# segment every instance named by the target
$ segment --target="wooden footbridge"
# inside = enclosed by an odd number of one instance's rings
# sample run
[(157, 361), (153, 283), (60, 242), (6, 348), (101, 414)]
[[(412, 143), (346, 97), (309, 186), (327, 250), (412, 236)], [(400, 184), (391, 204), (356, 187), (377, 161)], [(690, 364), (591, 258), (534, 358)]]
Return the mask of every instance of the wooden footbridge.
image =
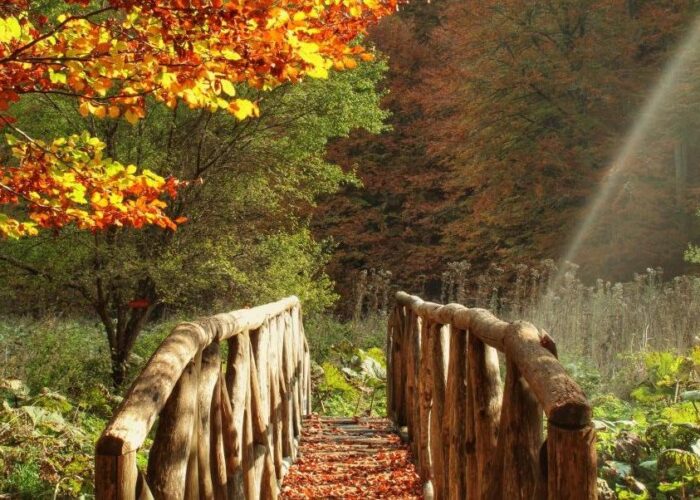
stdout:
[[(487, 311), (453, 304), (442, 306), (400, 292), (389, 318), (387, 341), (389, 422), (351, 419), (330, 420), (311, 415), (310, 357), (298, 298), (292, 297), (271, 304), (232, 312), (177, 326), (156, 351), (134, 383), (96, 445), (95, 489), (97, 499), (184, 499), (367, 498), (407, 498), (406, 494), (372, 490), (371, 480), (340, 495), (322, 487), (330, 481), (346, 482), (350, 472), (338, 471), (333, 450), (326, 453), (318, 445), (338, 439), (345, 453), (358, 457), (352, 472), (355, 477), (396, 473), (388, 468), (417, 468), (418, 496), (439, 499), (596, 499), (595, 433), (591, 423), (591, 408), (582, 391), (557, 361), (555, 343), (545, 332), (526, 322), (502, 322)], [(391, 460), (386, 471), (365, 469), (361, 456), (385, 454), (409, 446), (414, 463)], [(329, 473), (317, 478), (304, 471), (310, 461), (320, 462)], [(501, 382), (502, 366), (505, 370), (505, 382)], [(403, 446), (397, 434), (410, 444)]]

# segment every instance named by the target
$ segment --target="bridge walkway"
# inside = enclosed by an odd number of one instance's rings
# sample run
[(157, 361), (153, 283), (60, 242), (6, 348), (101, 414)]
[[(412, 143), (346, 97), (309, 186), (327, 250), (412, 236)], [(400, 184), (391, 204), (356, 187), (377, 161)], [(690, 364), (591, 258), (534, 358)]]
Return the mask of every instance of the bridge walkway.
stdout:
[(393, 425), (389, 420), (380, 418), (322, 417), (311, 415), (304, 419), (298, 457), (283, 480), (282, 497), (294, 500), (314, 498), (348, 498), (417, 499), (422, 498), (421, 482), (408, 447), (394, 431)]

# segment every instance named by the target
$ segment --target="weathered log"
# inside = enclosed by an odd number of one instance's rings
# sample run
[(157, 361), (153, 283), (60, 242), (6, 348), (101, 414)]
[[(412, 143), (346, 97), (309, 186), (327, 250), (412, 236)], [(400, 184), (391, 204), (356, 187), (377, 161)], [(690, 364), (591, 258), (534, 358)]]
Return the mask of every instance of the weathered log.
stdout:
[(282, 403), (281, 396), (280, 377), (279, 373), (272, 372), (271, 377), (270, 420), (269, 429), (270, 427), (270, 438), (271, 450), (275, 469), (275, 473), (277, 480), (281, 480), (282, 475), (283, 463), (282, 434)]
[(184, 323), (177, 326), (158, 348), (140, 375), (127, 392), (121, 405), (97, 442), (96, 453), (102, 455), (121, 455), (139, 449), (180, 377), (184, 369), (200, 349), (209, 344), (213, 337), (212, 333), (204, 330), (200, 325), (193, 323)]
[(149, 453), (148, 476), (154, 497), (160, 499), (178, 499), (184, 497), (187, 468), (197, 413), (199, 376), (201, 357), (197, 355), (194, 360), (187, 365), (164, 407), (161, 413), (153, 444)]
[(284, 320), (284, 332), (282, 357), (283, 361), (283, 368), (281, 377), (281, 381), (284, 382), (284, 389), (281, 395), (281, 400), (282, 434), (281, 439), (283, 457), (290, 457), (291, 462), (296, 459), (296, 451), (294, 445), (294, 401), (295, 377), (293, 347), (294, 343), (294, 335), (291, 315), (285, 313)]
[(290, 296), (277, 302), (217, 315), (199, 321), (204, 324), (213, 332), (215, 338), (221, 341), (244, 332), (258, 329), (272, 317), (275, 317), (294, 307), (298, 307), (300, 303), (298, 298), (294, 296)]
[(305, 366), (303, 383), (304, 389), (305, 412), (304, 415), (310, 415), (312, 412), (312, 404), (311, 381), (311, 376), (310, 372), (311, 368), (311, 360), (307, 341), (304, 336), (304, 362)]
[(406, 408), (404, 400), (405, 396), (405, 380), (404, 376), (405, 364), (405, 332), (403, 328), (405, 321), (404, 315), (406, 311), (402, 308), (398, 308), (392, 323), (392, 337), (390, 357), (391, 357), (391, 376), (393, 385), (392, 392), (392, 408), (395, 423), (399, 426), (405, 425), (406, 421), (406, 417), (405, 412)]
[(386, 388), (387, 416), (394, 422), (396, 422), (396, 417), (394, 398), (393, 354), (393, 346), (396, 333), (394, 329), (395, 319), (398, 307), (394, 307), (389, 314), (387, 320), (387, 333), (385, 342), (386, 364), (386, 371), (387, 375)]
[(532, 500), (538, 480), (539, 451), (542, 443), (542, 410), (516, 365), (509, 359), (506, 364), (506, 377), (501, 414), (498, 444), (495, 462), (489, 476), (487, 498), (503, 498), (518, 500)]
[(198, 464), (199, 493), (201, 499), (209, 500), (214, 498), (214, 488), (212, 478), (210, 458), (211, 432), (211, 412), (212, 400), (220, 371), (221, 361), (218, 341), (206, 347), (202, 354), (198, 398), (197, 456)]
[[(244, 494), (243, 489), (242, 462), (242, 445), (243, 423), (242, 418), (239, 426), (237, 430), (234, 425), (233, 408), (230, 401), (225, 379), (221, 373), (219, 379), (220, 386), (222, 429), (222, 436), (224, 448), (227, 483), (227, 496), (231, 499), (235, 499), (242, 498)], [(244, 410), (245, 399), (241, 403)]]
[(138, 475), (137, 479), (136, 492), (135, 500), (154, 500), (154, 497), (152, 493), (144, 475), (141, 471), (137, 469), (137, 473)]
[[(244, 333), (233, 337), (229, 340), (229, 344), (226, 377), (231, 413), (230, 419), (224, 419), (224, 429), (230, 436), (231, 455), (229, 459), (228, 467), (230, 476), (229, 483), (229, 498), (242, 498), (244, 494), (244, 471), (243, 456), (245, 451), (244, 434), (245, 424), (244, 420), (246, 408), (250, 408), (248, 403), (250, 378), (250, 344), (248, 334)], [(225, 416), (228, 410), (226, 407), (224, 414)]]
[(486, 481), (487, 475), (493, 468), (498, 437), (498, 429), (501, 407), (502, 390), (497, 353), (495, 349), (486, 345), (470, 332), (468, 339), (468, 358), (469, 380), (472, 391), (472, 398), (474, 422), (476, 456), (478, 476), (478, 498), (489, 499), (485, 495), (487, 487)]
[(271, 497), (264, 495), (277, 495), (276, 473), (273, 458), (273, 450), (269, 439), (270, 435), (268, 431), (269, 423), (269, 405), (266, 409), (262, 398), (258, 378), (259, 371), (256, 364), (257, 358), (251, 354), (250, 361), (250, 387), (251, 401), (250, 412), (252, 420), (253, 444), (255, 468), (255, 480), (259, 494), (266, 499)]
[(591, 426), (575, 430), (562, 429), (549, 421), (547, 428), (547, 438), (548, 496), (549, 500), (593, 500), (597, 498), (597, 482), (595, 438), (595, 429)]
[(198, 461), (198, 443), (199, 435), (198, 431), (199, 423), (199, 380), (201, 372), (201, 367), (202, 351), (199, 351), (196, 356), (195, 361), (197, 368), (196, 376), (197, 380), (197, 394), (195, 397), (194, 411), (191, 432), (191, 438), (189, 455), (188, 459), (185, 486), (185, 498), (186, 500), (199, 498), (199, 484)]
[(467, 497), (467, 485), (466, 450), (467, 442), (466, 427), (464, 423), (467, 413), (467, 387), (468, 383), (467, 364), (467, 331), (452, 329), (449, 347), (449, 363), (445, 405), (448, 411), (448, 415), (444, 422), (444, 432), (449, 436), (448, 447), (448, 457), (446, 468), (449, 477), (447, 497), (451, 500), (461, 500)]
[[(245, 496), (245, 500), (258, 500), (260, 497), (260, 489), (257, 474), (256, 459), (253, 424), (252, 397), (252, 388), (251, 374), (255, 371), (248, 362), (248, 378), (249, 382), (246, 386), (245, 395), (245, 405), (243, 435), (242, 465), (243, 467), (243, 481)], [(248, 352), (247, 358), (251, 360), (250, 344), (246, 343), (245, 347)]]
[(420, 368), (421, 346), (421, 336), (422, 322), (421, 318), (412, 311), (407, 311), (410, 317), (409, 328), (410, 343), (408, 347), (410, 357), (410, 361), (408, 377), (410, 381), (410, 390), (411, 406), (410, 410), (411, 416), (411, 420), (412, 452), (420, 464), (420, 458), (419, 448), (421, 440), (420, 411)]
[(465, 392), (467, 410), (464, 424), (466, 440), (465, 452), (466, 456), (465, 464), (466, 470), (466, 475), (465, 479), (467, 487), (467, 493), (466, 498), (470, 500), (476, 500), (480, 498), (479, 481), (479, 476), (477, 452), (477, 437), (474, 393), (477, 389), (472, 384), (470, 369), (471, 362), (469, 358), (470, 345), (469, 340), (469, 334), (467, 331), (467, 382)]
[(227, 478), (226, 455), (224, 443), (223, 430), (221, 383), (223, 379), (219, 371), (213, 394), (210, 413), (211, 423), (211, 434), (210, 455), (211, 473), (214, 491), (214, 498), (217, 500), (228, 500), (227, 485)]
[(445, 453), (448, 449), (448, 444), (443, 435), (443, 426), (445, 418), (445, 403), (447, 368), (446, 356), (449, 340), (449, 327), (433, 323), (429, 330), (429, 353), (431, 358), (432, 406), (430, 418), (430, 448), (433, 471), (433, 488), (436, 498), (445, 498), (447, 487), (447, 474)]
[(274, 344), (273, 350), (274, 354), (270, 367), (271, 393), (270, 407), (271, 423), (270, 431), (273, 456), (277, 480), (281, 481), (283, 470), (283, 445), (282, 441), (283, 437), (282, 428), (282, 394), (285, 390), (283, 376), (283, 359), (284, 323), (281, 315), (274, 319), (276, 324), (273, 333), (272, 340)]
[(135, 498), (137, 486), (138, 474), (136, 462), (136, 452), (132, 451), (122, 455), (97, 455), (95, 463), (95, 492), (97, 498), (106, 498), (120, 500), (131, 500)]
[(418, 447), (419, 463), (419, 474), (424, 482), (432, 481), (433, 470), (430, 449), (430, 424), (432, 404), (432, 353), (430, 348), (431, 344), (429, 331), (432, 326), (430, 322), (423, 322), (421, 325), (420, 337), (421, 335), (421, 348), (419, 364), (419, 412), (420, 442)]

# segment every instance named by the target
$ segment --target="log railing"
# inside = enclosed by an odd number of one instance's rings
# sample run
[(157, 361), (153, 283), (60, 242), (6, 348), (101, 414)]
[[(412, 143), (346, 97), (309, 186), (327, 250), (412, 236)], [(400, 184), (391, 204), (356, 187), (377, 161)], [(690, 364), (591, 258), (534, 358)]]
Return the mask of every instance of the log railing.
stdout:
[[(145, 498), (168, 499), (196, 498), (237, 499), (277, 498), (282, 478), (296, 455), (303, 414), (310, 414), (310, 358), (304, 332), (299, 300), (294, 296), (275, 303), (218, 315), (192, 323), (179, 324), (159, 347), (132, 386), (96, 445), (95, 489), (97, 499), (126, 499)], [(138, 469), (136, 457), (157, 419), (156, 427), (145, 473)], [(227, 359), (223, 363), (220, 348), (224, 342), (228, 343)]]
[[(597, 497), (596, 476), (595, 433), (591, 423), (591, 408), (583, 392), (557, 360), (554, 342), (545, 332), (526, 322), (506, 323), (484, 309), (471, 309), (455, 304), (442, 306), (399, 291), (388, 325), (388, 404), (390, 416), (398, 427), (406, 427), (420, 475), (435, 499), (593, 499)], [(505, 385), (501, 384), (500, 364), (497, 351), (504, 353)], [(543, 412), (547, 420), (545, 440), (543, 434)]]

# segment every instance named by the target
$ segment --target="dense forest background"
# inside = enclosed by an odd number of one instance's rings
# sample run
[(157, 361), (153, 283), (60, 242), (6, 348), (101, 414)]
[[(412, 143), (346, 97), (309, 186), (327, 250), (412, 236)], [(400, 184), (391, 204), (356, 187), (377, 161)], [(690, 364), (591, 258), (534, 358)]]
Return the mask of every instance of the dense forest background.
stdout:
[[(430, 3), (414, 2), (373, 28), (370, 38), (391, 61), (383, 103), (390, 112), (391, 130), (379, 136), (360, 131), (333, 143), (329, 157), (355, 173), (362, 181), (324, 199), (314, 216), (313, 229), (319, 238), (331, 237), (337, 245), (328, 270), (344, 297), (352, 296), (356, 268), (389, 270), (397, 286), (440, 297), (440, 274), (450, 262), (469, 261), (471, 277), (481, 274), (494, 262), (514, 277), (514, 266), (562, 256), (626, 135), (664, 67), (694, 18), (693, 1), (592, 1), (468, 3), (447, 0)], [(667, 279), (689, 270), (682, 256), (688, 243), (699, 235), (695, 216), (700, 166), (694, 97), (688, 87), (677, 86), (675, 103), (658, 123), (653, 143), (636, 153), (635, 165), (627, 170), (575, 260), (582, 278), (630, 281), (635, 273), (662, 266)], [(697, 85), (689, 67), (685, 84)]]

